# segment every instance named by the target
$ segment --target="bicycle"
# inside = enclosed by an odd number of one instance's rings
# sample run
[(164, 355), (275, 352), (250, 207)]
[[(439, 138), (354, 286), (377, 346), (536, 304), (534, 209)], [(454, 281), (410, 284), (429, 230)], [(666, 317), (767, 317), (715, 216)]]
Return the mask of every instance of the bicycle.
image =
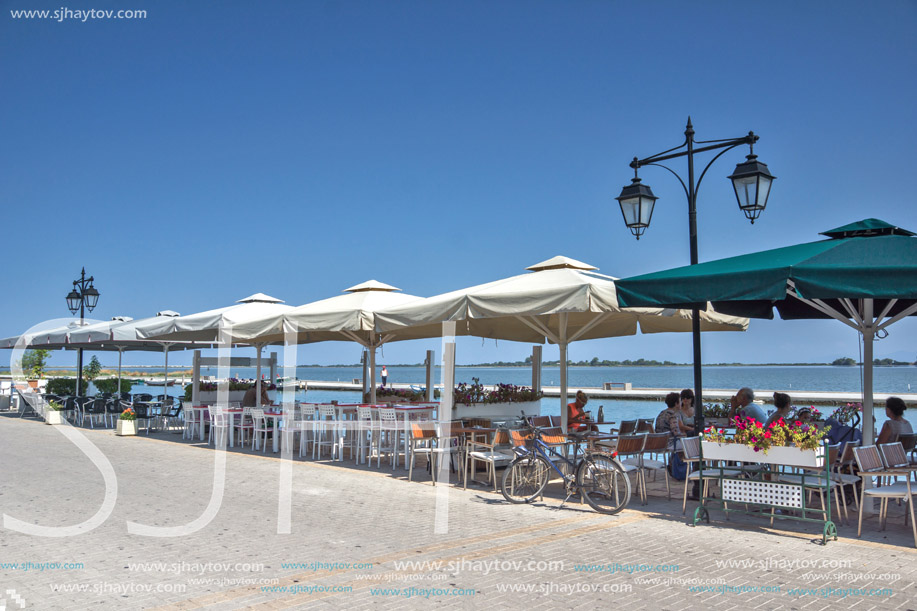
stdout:
[[(528, 431), (525, 445), (513, 448), (517, 456), (506, 469), (502, 477), (501, 492), (508, 502), (519, 504), (531, 502), (541, 495), (548, 481), (551, 468), (563, 479), (567, 495), (561, 506), (572, 496), (578, 492), (595, 511), (607, 514), (617, 514), (630, 502), (631, 484), (625, 469), (615, 455), (587, 449), (582, 449), (582, 458), (578, 460), (579, 446), (589, 438), (588, 432), (572, 432), (567, 434), (574, 444), (572, 460), (561, 454), (542, 441), (543, 429), (526, 424), (524, 428)], [(569, 475), (560, 468), (554, 459), (559, 459), (560, 464), (569, 468)]]

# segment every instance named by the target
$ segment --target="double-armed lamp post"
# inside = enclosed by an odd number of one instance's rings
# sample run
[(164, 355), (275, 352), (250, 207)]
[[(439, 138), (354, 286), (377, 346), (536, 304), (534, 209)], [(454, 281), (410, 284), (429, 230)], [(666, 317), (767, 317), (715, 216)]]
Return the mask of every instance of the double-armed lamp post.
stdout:
[[(90, 276), (89, 278), (85, 278), (85, 268), (82, 268), (80, 279), (73, 281), (73, 288), (66, 298), (68, 307), (72, 314), (80, 311), (80, 322), (82, 327), (84, 320), (85, 308), (91, 312), (96, 306), (100, 295), (99, 291), (93, 286), (94, 278)], [(82, 396), (82, 384), (83, 350), (78, 348), (77, 371), (76, 396)]]
[[(645, 166), (659, 166), (671, 172), (681, 183), (688, 200), (688, 210), (691, 265), (698, 264), (697, 224), (696, 219), (696, 194), (706, 173), (715, 161), (728, 151), (746, 143), (750, 148), (745, 161), (738, 164), (729, 179), (732, 181), (739, 207), (753, 224), (765, 207), (775, 177), (770, 174), (766, 165), (758, 160), (752, 149), (759, 138), (753, 131), (742, 137), (722, 140), (695, 141), (693, 125), (689, 116), (685, 132), (685, 141), (680, 145), (652, 156), (641, 159), (635, 157), (630, 164), (635, 174), (631, 185), (624, 187), (618, 200), (627, 226), (638, 240), (649, 226), (656, 198), (649, 186), (641, 183), (637, 170)], [(695, 408), (695, 430), (701, 432), (704, 426), (702, 388), (700, 328), (699, 311), (695, 307), (692, 311), (692, 327), (694, 362)], [(706, 166), (695, 182), (694, 154), (722, 149)], [(688, 180), (686, 184), (679, 174), (660, 162), (686, 156), (688, 164)]]

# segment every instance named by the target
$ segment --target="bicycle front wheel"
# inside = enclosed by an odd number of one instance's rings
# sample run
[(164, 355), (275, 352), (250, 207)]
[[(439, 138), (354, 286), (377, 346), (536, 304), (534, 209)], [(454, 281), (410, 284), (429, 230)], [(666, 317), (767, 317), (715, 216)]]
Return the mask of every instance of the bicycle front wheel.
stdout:
[(589, 505), (598, 512), (608, 514), (615, 514), (619, 512), (628, 504), (631, 494), (631, 483), (623, 467), (616, 461), (609, 457), (601, 455), (593, 455), (584, 459), (579, 465), (577, 472), (577, 485)]
[(530, 454), (516, 459), (505, 469), (502, 479), (501, 491), (506, 500), (512, 503), (530, 503), (541, 494), (548, 481), (548, 473), (551, 467), (543, 457)]

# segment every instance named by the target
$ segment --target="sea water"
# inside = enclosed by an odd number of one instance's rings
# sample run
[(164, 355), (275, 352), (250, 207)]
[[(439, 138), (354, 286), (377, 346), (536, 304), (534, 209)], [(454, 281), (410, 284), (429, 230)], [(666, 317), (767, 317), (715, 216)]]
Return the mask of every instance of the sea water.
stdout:
[[(705, 366), (703, 370), (704, 388), (735, 390), (743, 386), (786, 392), (792, 397), (794, 391), (862, 392), (861, 368), (856, 367), (813, 366)], [(568, 372), (568, 385), (572, 393), (579, 388), (601, 388), (604, 382), (630, 382), (634, 388), (650, 388), (677, 389), (693, 387), (693, 368), (689, 366), (667, 367), (569, 367)], [(484, 385), (503, 383), (531, 386), (531, 367), (456, 367), (455, 381), (471, 383), (475, 377)], [(600, 405), (604, 406), (605, 420), (614, 421), (655, 417), (662, 408), (662, 401), (594, 399), (588, 406), (595, 416)], [(917, 367), (874, 367), (874, 391), (882, 393), (908, 393), (917, 390)], [(360, 367), (301, 367), (296, 368), (296, 377), (301, 380), (350, 382), (363, 374)], [(357, 391), (330, 391), (311, 390), (307, 392), (297, 391), (295, 400), (315, 402), (360, 402), (362, 394)], [(425, 381), (425, 368), (418, 366), (405, 367), (388, 366), (388, 383), (423, 385)], [(559, 367), (542, 367), (542, 386), (560, 386)], [(541, 405), (543, 415), (560, 415), (560, 398), (543, 398)], [(255, 377), (255, 368), (230, 368), (231, 377), (251, 379)], [(135, 386), (133, 392), (162, 393), (162, 387)], [(878, 427), (886, 420), (884, 406), (874, 411)], [(904, 413), (917, 431), (917, 410), (912, 409)], [(216, 367), (201, 369), (201, 376), (218, 376), (219, 372)], [(184, 391), (177, 385), (169, 388), (169, 394), (179, 396)], [(434, 374), (436, 384), (442, 383), (438, 367)], [(833, 407), (821, 406), (820, 411), (829, 415)], [(261, 371), (267, 378), (269, 371), (265, 368)], [(144, 369), (154, 376), (155, 369)], [(768, 404), (765, 409), (772, 410), (773, 406)]]

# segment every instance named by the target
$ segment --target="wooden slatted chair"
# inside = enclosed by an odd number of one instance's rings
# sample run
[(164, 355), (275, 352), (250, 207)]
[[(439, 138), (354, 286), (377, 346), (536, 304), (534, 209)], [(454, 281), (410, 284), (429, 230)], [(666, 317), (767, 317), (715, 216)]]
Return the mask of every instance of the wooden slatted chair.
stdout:
[(637, 420), (627, 420), (621, 422), (619, 429), (619, 435), (631, 435), (637, 432)]
[[(853, 450), (862, 480), (860, 509), (858, 524), (858, 538), (862, 531), (863, 509), (870, 497), (880, 498), (880, 511), (879, 515), (881, 530), (885, 529), (887, 518), (888, 499), (902, 499), (907, 503), (910, 515), (910, 520), (914, 536), (915, 546), (917, 546), (917, 525), (914, 521), (913, 495), (917, 494), (917, 490), (911, 489), (909, 480), (879, 487), (866, 487), (867, 479), (874, 477), (885, 477), (899, 474), (901, 472), (889, 473), (875, 445), (858, 447)], [(908, 514), (905, 514), (905, 527), (908, 520)]]
[(639, 465), (647, 438), (647, 434), (637, 434), (633, 435), (619, 435), (615, 450), (627, 473), (636, 473), (637, 485), (638, 492), (640, 496), (642, 504), (646, 505), (646, 489), (645, 474), (643, 470)]

